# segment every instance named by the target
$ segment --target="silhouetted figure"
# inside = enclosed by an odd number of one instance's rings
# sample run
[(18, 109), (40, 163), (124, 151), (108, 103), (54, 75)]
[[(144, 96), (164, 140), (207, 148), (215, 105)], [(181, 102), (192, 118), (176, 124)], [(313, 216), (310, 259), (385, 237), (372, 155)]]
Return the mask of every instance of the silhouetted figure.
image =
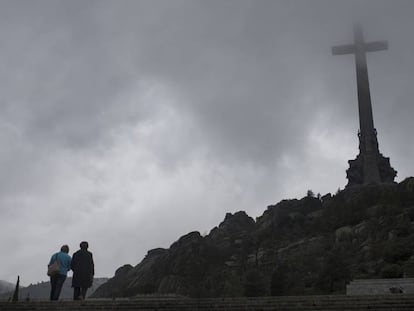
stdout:
[(94, 272), (94, 264), (93, 260), (92, 253), (88, 251), (88, 242), (85, 241), (80, 243), (80, 250), (74, 253), (71, 264), (71, 268), (73, 271), (72, 287), (74, 288), (74, 293), (73, 300), (81, 300), (86, 298), (87, 289), (92, 286), (93, 282)]
[(60, 252), (54, 254), (51, 258), (49, 264), (50, 265), (57, 261), (59, 262), (59, 272), (51, 276), (50, 277), (51, 287), (50, 300), (58, 300), (61, 292), (62, 287), (67, 277), (67, 273), (70, 269), (71, 261), (71, 257), (67, 254), (69, 253), (69, 249), (68, 245), (63, 245)]

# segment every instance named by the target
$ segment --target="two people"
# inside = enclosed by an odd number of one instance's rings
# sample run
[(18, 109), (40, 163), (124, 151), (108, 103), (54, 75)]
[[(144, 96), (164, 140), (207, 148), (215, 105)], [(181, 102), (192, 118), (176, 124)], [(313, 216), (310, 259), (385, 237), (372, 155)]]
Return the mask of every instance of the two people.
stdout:
[(61, 251), (53, 255), (50, 259), (49, 266), (58, 261), (59, 267), (59, 271), (55, 274), (51, 275), (51, 287), (50, 300), (58, 300), (61, 292), (62, 287), (66, 279), (68, 270), (73, 270), (72, 286), (74, 290), (73, 300), (78, 300), (85, 299), (88, 288), (92, 286), (94, 274), (94, 263), (92, 253), (88, 251), (88, 242), (84, 241), (80, 243), (80, 250), (74, 253), (72, 258), (68, 255), (69, 251), (69, 247), (66, 245), (62, 246)]

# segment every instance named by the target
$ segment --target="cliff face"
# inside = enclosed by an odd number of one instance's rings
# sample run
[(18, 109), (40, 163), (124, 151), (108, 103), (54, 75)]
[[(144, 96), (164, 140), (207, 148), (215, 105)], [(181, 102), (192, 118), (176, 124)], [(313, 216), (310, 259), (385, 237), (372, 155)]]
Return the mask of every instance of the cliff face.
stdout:
[(198, 232), (192, 232), (182, 237), (168, 249), (157, 249), (149, 251), (143, 261), (134, 267), (128, 265), (118, 269), (114, 277), (95, 291), (94, 297), (125, 297), (140, 294), (174, 294), (198, 297), (315, 294), (343, 292), (348, 281), (355, 278), (368, 278), (414, 276), (414, 178), (409, 178), (399, 184), (358, 187), (343, 190), (333, 196), (329, 194), (322, 197), (314, 197), (311, 193), (300, 200), (284, 200), (270, 207), (255, 221), (244, 212), (227, 214), (223, 222), (203, 238)]

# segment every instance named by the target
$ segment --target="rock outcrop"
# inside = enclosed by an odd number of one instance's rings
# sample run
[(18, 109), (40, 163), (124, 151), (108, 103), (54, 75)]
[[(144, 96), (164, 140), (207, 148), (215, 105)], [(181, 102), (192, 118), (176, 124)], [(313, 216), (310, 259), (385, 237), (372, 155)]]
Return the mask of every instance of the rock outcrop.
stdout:
[(221, 224), (204, 237), (197, 231), (183, 236), (168, 249), (156, 249), (149, 251), (143, 261), (134, 267), (127, 265), (120, 268), (111, 279), (94, 293), (94, 297), (127, 297), (143, 294), (170, 294), (197, 297), (209, 297), (343, 293), (347, 282), (351, 279), (414, 276), (414, 178), (409, 178), (399, 184), (389, 184), (351, 187), (337, 193), (314, 197), (311, 191), (302, 199), (284, 200), (267, 208), (263, 215), (254, 220), (244, 212), (228, 213)]

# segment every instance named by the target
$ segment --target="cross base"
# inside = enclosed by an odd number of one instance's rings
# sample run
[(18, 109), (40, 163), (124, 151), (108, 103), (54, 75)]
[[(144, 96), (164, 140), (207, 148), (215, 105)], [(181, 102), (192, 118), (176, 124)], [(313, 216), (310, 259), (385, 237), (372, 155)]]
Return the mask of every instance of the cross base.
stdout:
[(373, 156), (369, 157), (364, 154), (360, 152), (354, 160), (348, 160), (349, 166), (346, 172), (348, 181), (347, 187), (370, 184), (371, 183), (394, 183), (394, 179), (398, 173), (390, 166), (390, 157), (385, 157), (379, 152), (374, 156), (375, 161), (376, 160), (379, 172), (379, 181), (374, 181), (367, 179), (364, 170), (366, 166), (365, 161), (372, 161), (372, 157)]
[(376, 184), (383, 183), (393, 183), (397, 173), (391, 166), (389, 157), (385, 157), (379, 152), (376, 129), (371, 130), (373, 131), (366, 133), (369, 135), (364, 135), (359, 132), (358, 134), (359, 142), (359, 153), (356, 158), (356, 159), (348, 161), (350, 168), (346, 171), (348, 182), (347, 187), (358, 185)]

